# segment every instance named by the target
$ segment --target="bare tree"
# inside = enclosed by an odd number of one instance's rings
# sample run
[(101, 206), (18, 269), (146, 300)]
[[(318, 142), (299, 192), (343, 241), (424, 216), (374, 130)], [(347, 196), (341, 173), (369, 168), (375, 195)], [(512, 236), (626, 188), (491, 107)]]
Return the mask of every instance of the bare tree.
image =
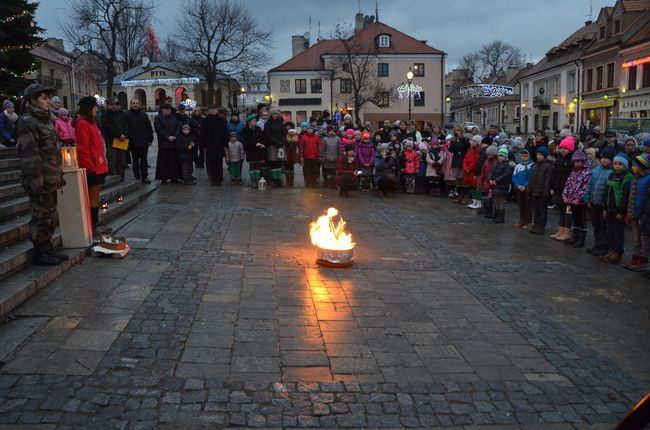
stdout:
[(161, 51), (161, 57), (162, 61), (173, 62), (179, 60), (181, 49), (178, 43), (174, 40), (172, 36), (168, 35), (165, 39), (162, 46)]
[(207, 95), (209, 104), (215, 102), (215, 82), (219, 76), (231, 77), (240, 75), (243, 71), (268, 65), (270, 60), (269, 51), (271, 44), (271, 33), (258, 29), (258, 24), (251, 16), (245, 7), (230, 0), (190, 0), (181, 6), (183, 19), (178, 23), (180, 31), (187, 34), (180, 43), (183, 52), (188, 56), (191, 63), (205, 78), (208, 86)]
[(68, 9), (71, 13), (66, 17), (68, 25), (63, 26), (68, 40), (75, 46), (95, 56), (106, 67), (107, 95), (112, 97), (113, 91), (113, 86), (118, 64), (119, 35), (122, 30), (122, 24), (125, 16), (129, 14), (134, 4), (133, 0), (68, 0)]
[(480, 82), (491, 76), (497, 76), (509, 68), (514, 67), (521, 67), (524, 63), (524, 56), (519, 48), (500, 40), (496, 40), (482, 46), (478, 51), (466, 54), (460, 60), (460, 68), (466, 70), (467, 77)]
[(337, 24), (332, 37), (340, 42), (340, 46), (331, 51), (332, 59), (328, 66), (334, 72), (333, 79), (349, 79), (351, 83), (351, 101), (354, 108), (356, 124), (361, 125), (360, 110), (368, 103), (373, 103), (379, 107), (383, 107), (386, 101), (395, 100), (393, 88), (387, 88), (377, 76), (378, 50), (376, 44), (371, 40), (366, 41), (356, 37), (350, 25)]
[(146, 29), (151, 21), (153, 13), (153, 5), (142, 0), (132, 0), (132, 7), (128, 9), (126, 13), (121, 16), (119, 25), (120, 31), (118, 34), (118, 56), (123, 62), (126, 69), (130, 69), (138, 65), (143, 54), (144, 47), (147, 37)]

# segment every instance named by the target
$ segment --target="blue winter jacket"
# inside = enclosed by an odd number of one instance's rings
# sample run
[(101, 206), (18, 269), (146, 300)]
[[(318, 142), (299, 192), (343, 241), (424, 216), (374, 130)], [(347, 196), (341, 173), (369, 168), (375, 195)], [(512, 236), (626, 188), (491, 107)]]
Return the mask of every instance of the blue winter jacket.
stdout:
[(0, 112), (0, 143), (4, 143), (12, 140), (16, 141), (15, 129), (14, 125), (11, 123), (10, 119), (6, 116), (4, 112)]
[(599, 165), (592, 170), (591, 177), (583, 198), (586, 205), (587, 204), (595, 204), (599, 205), (603, 200), (606, 184), (609, 177), (613, 170), (612, 166), (605, 168), (601, 165)]
[(649, 192), (650, 182), (650, 175), (645, 175), (639, 179), (637, 186), (637, 190), (635, 196), (635, 203), (633, 213), (633, 217), (635, 220), (639, 220), (643, 217), (646, 207)]
[(513, 171), (513, 175), (512, 180), (513, 187), (518, 190), (519, 185), (528, 188), (528, 183), (530, 176), (532, 167), (534, 163), (530, 161), (526, 164), (520, 163), (516, 165)]

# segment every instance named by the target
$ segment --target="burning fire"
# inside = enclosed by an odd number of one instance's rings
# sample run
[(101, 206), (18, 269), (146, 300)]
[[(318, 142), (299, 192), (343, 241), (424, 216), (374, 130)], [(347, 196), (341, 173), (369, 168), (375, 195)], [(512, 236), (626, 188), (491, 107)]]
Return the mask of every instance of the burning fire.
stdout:
[(322, 249), (344, 251), (353, 249), (356, 244), (352, 242), (352, 238), (351, 234), (345, 232), (345, 222), (340, 216), (336, 225), (334, 223), (334, 219), (339, 213), (337, 209), (333, 208), (329, 208), (326, 215), (320, 216), (316, 222), (312, 222), (310, 226), (310, 235), (312, 244)]

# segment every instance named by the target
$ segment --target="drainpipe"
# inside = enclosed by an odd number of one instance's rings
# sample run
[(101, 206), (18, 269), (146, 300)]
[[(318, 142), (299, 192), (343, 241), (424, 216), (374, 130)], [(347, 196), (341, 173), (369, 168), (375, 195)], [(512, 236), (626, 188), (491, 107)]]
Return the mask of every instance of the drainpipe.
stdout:
[(442, 54), (441, 63), (441, 101), (442, 101), (441, 105), (442, 117), (440, 123), (441, 124), (444, 126), (446, 115), (446, 98), (444, 88), (444, 61), (447, 54)]
[(576, 96), (578, 100), (576, 104), (576, 128), (575, 132), (579, 132), (581, 125), (581, 120), (582, 118), (581, 111), (582, 87), (581, 78), (583, 70), (582, 69), (582, 63), (575, 59), (574, 64), (578, 67), (576, 82)]

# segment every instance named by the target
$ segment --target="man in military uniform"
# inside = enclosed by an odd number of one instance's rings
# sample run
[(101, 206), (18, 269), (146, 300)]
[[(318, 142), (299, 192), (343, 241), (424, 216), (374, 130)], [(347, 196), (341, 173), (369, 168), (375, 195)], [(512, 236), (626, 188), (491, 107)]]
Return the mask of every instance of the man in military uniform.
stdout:
[(50, 117), (50, 103), (51, 97), (55, 90), (38, 84), (32, 84), (26, 88), (23, 98), (23, 113), (18, 121), (16, 135), (22, 173), (22, 185), (29, 197), (32, 211), (32, 217), (30, 223), (30, 237), (36, 252), (35, 263), (40, 265), (55, 266), (69, 258), (64, 254), (55, 252), (53, 247), (52, 238), (58, 216), (57, 207), (57, 190), (65, 184), (61, 164), (60, 142)]

